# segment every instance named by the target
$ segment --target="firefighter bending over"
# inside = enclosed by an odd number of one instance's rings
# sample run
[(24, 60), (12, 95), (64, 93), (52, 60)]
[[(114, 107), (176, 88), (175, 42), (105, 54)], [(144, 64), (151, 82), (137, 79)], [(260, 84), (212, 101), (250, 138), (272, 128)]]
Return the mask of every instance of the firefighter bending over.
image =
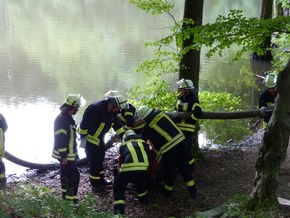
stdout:
[(89, 105), (84, 112), (83, 117), (78, 130), (82, 138), (82, 142), (85, 142), (85, 150), (87, 158), (89, 162), (89, 177), (92, 188), (92, 192), (96, 193), (105, 191), (105, 185), (110, 185), (112, 182), (105, 180), (104, 175), (104, 169), (103, 164), (105, 156), (105, 152), (106, 148), (104, 141), (104, 136), (112, 127), (120, 137), (124, 132), (124, 128), (121, 126), (117, 116), (121, 109), (124, 109), (128, 107), (126, 99), (122, 95), (112, 96), (108, 93), (105, 94), (106, 99), (94, 102)]
[(164, 174), (164, 184), (162, 192), (165, 196), (171, 197), (173, 189), (176, 172), (176, 168), (178, 168), (181, 175), (182, 176), (191, 197), (194, 198), (196, 197), (196, 188), (195, 183), (192, 177), (188, 161), (187, 154), (185, 136), (172, 120), (162, 111), (157, 109), (153, 109), (147, 106), (141, 106), (137, 111), (138, 114), (146, 123), (143, 129), (141, 136), (143, 140), (152, 142), (152, 149), (156, 155), (156, 159), (159, 164), (162, 159), (162, 170)]
[(145, 204), (148, 203), (146, 182), (147, 170), (150, 160), (150, 149), (148, 144), (139, 136), (132, 130), (127, 130), (123, 136), (123, 140), (121, 145), (119, 149), (119, 171), (115, 179), (113, 187), (114, 203), (114, 214), (125, 214), (125, 195), (124, 193), (128, 183), (134, 181), (136, 187), (138, 199), (141, 204)]

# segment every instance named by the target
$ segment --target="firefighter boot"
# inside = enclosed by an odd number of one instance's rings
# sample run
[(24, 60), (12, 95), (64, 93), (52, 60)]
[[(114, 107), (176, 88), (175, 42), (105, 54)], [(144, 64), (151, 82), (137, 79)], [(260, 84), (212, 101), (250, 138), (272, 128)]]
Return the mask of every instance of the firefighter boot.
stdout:
[(196, 198), (196, 194), (197, 190), (196, 192), (196, 186), (194, 185), (190, 187), (188, 187), (188, 190), (191, 198), (195, 199)]
[(92, 193), (95, 194), (100, 193), (105, 191), (105, 187), (101, 185), (97, 185), (99, 186), (92, 187)]
[(6, 185), (6, 179), (7, 181), (6, 177), (2, 177), (4, 178), (0, 178), (0, 189), (5, 187)]
[(62, 192), (62, 199), (65, 200), (66, 198), (66, 192)]
[(123, 214), (121, 215), (125, 214), (125, 208), (124, 204), (118, 204), (114, 205), (114, 213), (115, 215), (119, 214)]
[(148, 198), (146, 194), (145, 196), (139, 197), (138, 198), (139, 203), (143, 204), (147, 204), (148, 202)]

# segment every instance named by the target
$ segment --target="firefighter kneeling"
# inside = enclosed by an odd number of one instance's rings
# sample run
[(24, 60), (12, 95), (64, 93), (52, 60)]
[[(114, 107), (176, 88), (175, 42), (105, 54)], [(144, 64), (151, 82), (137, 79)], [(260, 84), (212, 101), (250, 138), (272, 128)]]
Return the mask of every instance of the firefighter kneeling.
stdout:
[(125, 214), (125, 196), (124, 192), (128, 184), (133, 181), (136, 185), (136, 188), (139, 202), (142, 204), (148, 203), (147, 194), (146, 179), (147, 173), (147, 169), (149, 165), (150, 157), (150, 149), (147, 143), (143, 140), (132, 130), (127, 130), (124, 134), (122, 143), (119, 150), (119, 171), (114, 181), (113, 187), (114, 205), (114, 214)]

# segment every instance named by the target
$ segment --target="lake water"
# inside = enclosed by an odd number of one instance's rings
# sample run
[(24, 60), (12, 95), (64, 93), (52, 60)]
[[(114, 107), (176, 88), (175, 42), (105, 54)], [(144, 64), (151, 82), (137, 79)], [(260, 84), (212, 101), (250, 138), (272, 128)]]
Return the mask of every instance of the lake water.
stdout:
[[(126, 1), (114, 0), (88, 0), (84, 1), (70, 0), (71, 1), (48, 0), (37, 1), (33, 0), (0, 0), (0, 78), (0, 112), (6, 117), (9, 127), (6, 136), (6, 150), (21, 159), (38, 163), (48, 163), (54, 161), (51, 157), (51, 153), (53, 142), (53, 122), (59, 111), (59, 107), (69, 93), (81, 93), (89, 103), (95, 100), (102, 99), (105, 92), (111, 89), (117, 89), (124, 94), (127, 89), (144, 80), (145, 76), (135, 72), (137, 65), (143, 60), (153, 57), (155, 50), (143, 47), (145, 42), (152, 41), (167, 35), (173, 22), (169, 15), (153, 16), (141, 11)], [(236, 48), (234, 48), (226, 53), (224, 57), (216, 57), (212, 59), (206, 59), (204, 55), (206, 49), (202, 50), (200, 90), (239, 92), (242, 97), (245, 92), (250, 94), (244, 99), (246, 108), (252, 108), (252, 91), (237, 83), (239, 69), (244, 65), (250, 67), (251, 63), (247, 57), (238, 62), (230, 64), (228, 62)], [(204, 7), (204, 23), (213, 22), (218, 14), (227, 15), (230, 9), (243, 9), (247, 17), (258, 16), (260, 1), (220, 0), (214, 1), (206, 0)], [(17, 166), (4, 159), (7, 167), (7, 173), (24, 172), (25, 168)], [(176, 8), (172, 13), (178, 21), (183, 16), (183, 1), (177, 1)], [(75, 117), (79, 124), (84, 108)], [(266, 67), (263, 63), (256, 71), (263, 71)], [(175, 84), (177, 76), (172, 74), (171, 80)], [(80, 157), (84, 157), (84, 150), (80, 149)]]

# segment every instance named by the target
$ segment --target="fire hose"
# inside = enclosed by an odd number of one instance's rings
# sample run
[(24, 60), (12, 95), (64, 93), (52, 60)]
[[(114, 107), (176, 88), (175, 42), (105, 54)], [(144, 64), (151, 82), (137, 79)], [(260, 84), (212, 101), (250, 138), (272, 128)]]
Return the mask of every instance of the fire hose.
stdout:
[[(253, 110), (249, 111), (227, 112), (203, 112), (202, 117), (199, 119), (239, 119), (255, 117), (261, 117), (261, 111), (259, 110)], [(47, 170), (52, 170), (57, 169), (61, 166), (60, 165), (59, 163), (35, 163), (23, 160), (13, 155), (7, 151), (5, 151), (5, 153), (4, 157), (8, 160), (16, 164), (30, 169)], [(192, 113), (190, 112), (180, 112), (174, 111), (176, 112), (166, 112), (167, 115), (171, 118), (175, 118), (177, 117), (182, 119), (190, 117)], [(87, 158), (83, 158), (76, 161), (77, 166), (79, 166), (83, 165), (87, 163)], [(106, 144), (107, 149), (113, 146), (114, 140), (109, 140)], [(273, 111), (268, 109), (267, 113), (271, 113)]]

